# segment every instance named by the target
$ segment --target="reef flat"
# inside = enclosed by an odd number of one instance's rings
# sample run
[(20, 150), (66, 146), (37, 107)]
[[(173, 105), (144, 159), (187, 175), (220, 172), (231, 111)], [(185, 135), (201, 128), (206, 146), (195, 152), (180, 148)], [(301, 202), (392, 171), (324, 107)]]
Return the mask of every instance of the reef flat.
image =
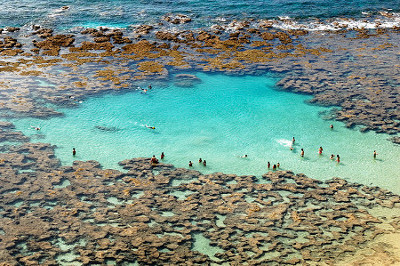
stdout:
[[(397, 26), (389, 29), (340, 28), (335, 31), (279, 30), (273, 27), (272, 22), (262, 20), (258, 21), (233, 21), (226, 27), (219, 25), (206, 30), (176, 30), (172, 32), (158, 30), (156, 25), (142, 25), (132, 29), (85, 29), (75, 34), (55, 34), (52, 30), (34, 26), (30, 32), (18, 33), (18, 28), (9, 28), (3, 31), (0, 71), (4, 78), (1, 92), (0, 107), (4, 115), (11, 111), (16, 114), (43, 117), (60, 114), (44, 103), (59, 105), (76, 105), (76, 99), (106, 91), (133, 89), (132, 84), (145, 85), (147, 80), (164, 82), (172, 72), (189, 71), (220, 72), (233, 75), (259, 74), (267, 71), (285, 74), (279, 84), (284, 89), (313, 95), (312, 103), (328, 106), (337, 106), (329, 116), (345, 123), (349, 127), (361, 124), (363, 131), (371, 130), (389, 134), (397, 134), (399, 130), (398, 88), (399, 84), (399, 66), (397, 58), (399, 37)], [(398, 136), (391, 139), (398, 143)], [(172, 20), (164, 23), (177, 23)]]
[(71, 166), (59, 166), (57, 159), (53, 158), (51, 145), (27, 143), (9, 150), (10, 157), (1, 160), (0, 250), (2, 259), (8, 265), (57, 265), (65, 263), (79, 263), (85, 265), (114, 263), (165, 264), (174, 264), (178, 265), (219, 263), (280, 265), (285, 264), (333, 264), (352, 257), (361, 250), (371, 249), (377, 258), (388, 254), (391, 262), (400, 262), (394, 246), (386, 245), (384, 249), (376, 249), (369, 243), (379, 236), (389, 236), (398, 231), (400, 224), (400, 196), (379, 188), (349, 183), (342, 179), (336, 178), (323, 182), (287, 171), (270, 172), (264, 175), (262, 182), (257, 183), (255, 176), (239, 176), (220, 173), (205, 175), (193, 170), (175, 168), (171, 165), (161, 164), (151, 167), (150, 158), (129, 159), (119, 163), (126, 171), (104, 169), (95, 161), (77, 161)]
[[(55, 147), (50, 144), (32, 143), (9, 122), (0, 122), (1, 153), (0, 158), (0, 256), (6, 265), (113, 264), (131, 263), (148, 264), (208, 264), (212, 263), (249, 264), (299, 264), (320, 265), (352, 260), (356, 263), (378, 263), (381, 258), (392, 264), (400, 262), (397, 247), (380, 239), (399, 234), (400, 216), (400, 196), (380, 188), (351, 183), (338, 178), (323, 182), (287, 171), (268, 172), (263, 177), (265, 182), (258, 182), (254, 176), (240, 176), (217, 173), (208, 175), (163, 164), (151, 168), (148, 158), (127, 159), (119, 164), (127, 171), (104, 169), (96, 161), (78, 162), (62, 166), (54, 154)], [(11, 26), (1, 31), (0, 71), (2, 76), (0, 87), (0, 109), (2, 118), (29, 116), (44, 118), (62, 114), (55, 107), (78, 107), (80, 99), (112, 91), (136, 90), (138, 86), (165, 83), (172, 73), (196, 71), (224, 73), (230, 75), (255, 75), (267, 72), (281, 73), (283, 77), (279, 84), (281, 89), (314, 95), (311, 103), (337, 107), (326, 118), (342, 121), (349, 127), (360, 125), (362, 131), (370, 130), (393, 135), (392, 141), (399, 143), (399, 68), (398, 59), (399, 27), (373, 29), (340, 27), (336, 30), (312, 31), (301, 29), (284, 30), (275, 28), (272, 22), (264, 20), (252, 21), (235, 21), (206, 29), (165, 31), (154, 25), (143, 25), (128, 29), (84, 29), (78, 32), (57, 32), (35, 25), (27, 32)], [(187, 16), (176, 16), (159, 23), (178, 25), (191, 22)], [(193, 76), (180, 75), (179, 85), (185, 87), (197, 82)], [(365, 252), (374, 256), (358, 255)]]

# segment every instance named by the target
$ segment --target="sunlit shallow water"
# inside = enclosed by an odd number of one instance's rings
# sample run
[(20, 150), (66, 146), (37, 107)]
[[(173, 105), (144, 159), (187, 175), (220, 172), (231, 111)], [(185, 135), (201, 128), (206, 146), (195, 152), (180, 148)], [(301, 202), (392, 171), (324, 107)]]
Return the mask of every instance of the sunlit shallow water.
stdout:
[[(386, 140), (389, 136), (372, 132), (364, 133), (346, 128), (342, 123), (322, 119), (320, 112), (329, 109), (307, 104), (308, 96), (281, 91), (274, 87), (276, 79), (269, 76), (253, 76), (237, 77), (196, 73), (203, 83), (187, 88), (174, 86), (172, 81), (168, 87), (156, 87), (144, 94), (140, 90), (118, 95), (112, 94), (89, 99), (73, 109), (60, 109), (66, 116), (42, 120), (32, 118), (13, 120), (17, 128), (31, 137), (32, 141), (47, 142), (57, 145), (56, 154), (64, 164), (70, 164), (75, 160), (97, 160), (106, 168), (118, 168), (118, 162), (127, 158), (159, 156), (163, 151), (166, 155), (164, 162), (173, 164), (178, 167), (188, 167), (188, 162), (193, 161), (193, 169), (206, 173), (219, 172), (260, 176), (268, 171), (267, 162), (274, 164), (280, 163), (280, 169), (291, 170), (297, 173), (304, 173), (310, 177), (323, 180), (338, 177), (368, 185), (377, 185), (400, 193), (400, 147)], [(329, 158), (331, 154), (340, 155), (341, 160), (339, 164)], [(206, 167), (197, 162), (200, 157), (208, 162)], [(306, 153), (303, 159), (299, 154), (302, 147)], [(297, 140), (290, 151), (292, 136)], [(76, 148), (78, 154), (72, 157), (72, 148)], [(377, 159), (372, 158), (374, 149), (378, 152)], [(324, 147), (322, 155), (317, 154), (320, 146)], [(33, 130), (32, 126), (41, 128), (40, 131)], [(246, 153), (248, 158), (242, 158)]]

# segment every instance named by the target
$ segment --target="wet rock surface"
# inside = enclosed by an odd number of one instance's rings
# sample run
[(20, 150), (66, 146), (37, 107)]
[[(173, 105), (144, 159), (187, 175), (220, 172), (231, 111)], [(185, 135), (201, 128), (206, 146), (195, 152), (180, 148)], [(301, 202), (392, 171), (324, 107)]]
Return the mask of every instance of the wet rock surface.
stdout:
[[(400, 225), (400, 197), (380, 188), (354, 184), (338, 178), (323, 182), (287, 171), (265, 173), (261, 182), (253, 176), (240, 176), (217, 173), (209, 175), (164, 164), (150, 166), (148, 158), (129, 159), (120, 163), (124, 171), (104, 169), (95, 161), (77, 162), (70, 166), (62, 166), (54, 154), (54, 148), (51, 144), (32, 143), (9, 122), (0, 122), (0, 142), (4, 143), (0, 150), (0, 259), (8, 265), (52, 265), (74, 263), (86, 265), (115, 263), (163, 264), (176, 265), (222, 263), (259, 265), (310, 264), (332, 264), (353, 255), (380, 236), (398, 232)], [(399, 95), (398, 28), (372, 30), (343, 28), (334, 32), (308, 32), (304, 30), (283, 30), (274, 28), (274, 21), (234, 21), (212, 26), (208, 29), (190, 30), (178, 28), (192, 19), (184, 15), (166, 15), (158, 25), (141, 25), (131, 29), (86, 29), (78, 33), (57, 33), (36, 24), (29, 34), (17, 28), (6, 27), (0, 42), (0, 71), (2, 75), (0, 105), (1, 117), (31, 116), (45, 118), (62, 114), (51, 106), (77, 107), (83, 98), (106, 92), (129, 90), (148, 85), (148, 80), (161, 85), (168, 83), (171, 74), (178, 74), (175, 81), (182, 86), (192, 86), (201, 81), (185, 71), (217, 72), (232, 75), (259, 75), (268, 72), (285, 75), (278, 83), (279, 89), (314, 95), (310, 103), (338, 107), (325, 114), (326, 118), (342, 121), (350, 128), (362, 124), (361, 131), (373, 131), (396, 135), (400, 127)], [(175, 25), (174, 32), (162, 27), (163, 23)], [(375, 248), (373, 252), (388, 252), (390, 245), (383, 248)], [(391, 263), (399, 263), (397, 257), (391, 256)], [(400, 144), (398, 135), (389, 139)], [(97, 130), (114, 130), (100, 126)]]
[[(163, 17), (169, 23), (177, 23), (175, 31), (170, 31), (162, 23), (155, 25), (140, 25), (130, 29), (89, 28), (73, 34), (61, 33), (35, 25), (29, 33), (10, 29), (0, 42), (1, 50), (0, 72), (5, 75), (6, 82), (1, 83), (0, 108), (5, 115), (45, 117), (62, 114), (42, 102), (54, 104), (58, 106), (78, 106), (80, 100), (91, 95), (109, 91), (132, 89), (148, 80), (162, 84), (169, 81), (171, 74), (189, 71), (217, 72), (235, 75), (258, 75), (270, 72), (285, 76), (277, 83), (280, 89), (313, 95), (312, 103), (327, 106), (338, 106), (326, 118), (342, 121), (349, 127), (360, 125), (363, 132), (371, 130), (394, 135), (399, 133), (400, 126), (399, 97), (399, 65), (397, 61), (397, 44), (400, 40), (397, 28), (372, 30), (343, 28), (336, 31), (311, 32), (301, 29), (283, 30), (274, 28), (274, 21), (233, 21), (211, 26), (210, 29), (188, 30), (182, 24), (192, 19), (180, 14)], [(192, 82), (186, 81), (181, 85), (192, 86)]]
[[(110, 169), (103, 169), (97, 161), (76, 161), (70, 166), (62, 166), (54, 156), (54, 147), (47, 144), (23, 143), (12, 147), (7, 153), (0, 153), (0, 184), (0, 248), (2, 261), (7, 264), (54, 264), (77, 263), (85, 265), (114, 263), (119, 264), (137, 262), (141, 265), (154, 264), (173, 264), (246, 263), (251, 265), (268, 264), (274, 265), (297, 264), (333, 263), (352, 256), (356, 251), (365, 247), (379, 235), (389, 234), (397, 229), (400, 218), (400, 196), (379, 188), (350, 183), (337, 177), (324, 182), (309, 178), (301, 174), (296, 175), (289, 171), (267, 172), (259, 182), (256, 177), (217, 173), (205, 175), (193, 170), (181, 169), (162, 163), (152, 166), (149, 158), (128, 159), (120, 162), (123, 172)], [(385, 213), (394, 211), (397, 215), (387, 216), (376, 215), (376, 210)], [(6, 123), (2, 123), (2, 127), (13, 127)]]

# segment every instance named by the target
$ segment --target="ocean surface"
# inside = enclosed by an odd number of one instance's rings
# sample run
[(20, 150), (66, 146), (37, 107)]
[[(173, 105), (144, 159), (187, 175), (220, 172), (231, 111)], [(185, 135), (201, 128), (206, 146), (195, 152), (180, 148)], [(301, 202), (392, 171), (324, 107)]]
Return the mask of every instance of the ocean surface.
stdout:
[[(71, 165), (74, 160), (97, 160), (106, 168), (119, 169), (118, 162), (128, 158), (158, 156), (164, 151), (166, 157), (164, 162), (173, 164), (178, 167), (188, 167), (189, 161), (194, 163), (192, 168), (205, 173), (219, 172), (260, 176), (273, 168), (273, 164), (281, 163), (279, 170), (292, 170), (296, 173), (304, 173), (310, 177), (325, 180), (334, 177), (340, 177), (352, 182), (384, 187), (400, 194), (400, 147), (386, 140), (389, 136), (372, 132), (362, 133), (356, 129), (348, 129), (342, 123), (323, 119), (330, 109), (307, 104), (308, 96), (281, 91), (274, 85), (278, 79), (270, 75), (236, 77), (232, 76), (195, 73), (202, 82), (192, 87), (183, 87), (175, 86), (172, 78), (170, 85), (165, 87), (155, 87), (144, 94), (140, 89), (129, 93), (107, 95), (88, 99), (80, 104), (78, 108), (60, 109), (66, 116), (43, 120), (30, 118), (12, 121), (18, 130), (31, 137), (32, 141), (50, 143), (57, 145), (56, 154), (65, 165)], [(208, 162), (206, 167), (198, 163), (199, 157)], [(78, 156), (72, 156), (72, 148), (76, 148)], [(374, 149), (378, 154), (377, 159), (372, 158)], [(304, 159), (300, 154), (302, 147), (305, 153)], [(342, 162), (335, 162), (338, 154)], [(319, 147), (323, 148), (322, 154), (318, 153)], [(271, 169), (267, 168), (267, 162), (271, 163)], [(329, 159), (332, 153), (336, 159)], [(296, 140), (292, 146), (292, 137)], [(40, 127), (40, 132), (33, 128)]]
[[(256, 175), (262, 184), (261, 175), (271, 170), (273, 165), (280, 163), (279, 170), (289, 170), (321, 180), (339, 177), (352, 182), (381, 187), (400, 194), (400, 147), (387, 140), (388, 135), (371, 132), (361, 133), (357, 128), (349, 129), (342, 123), (328, 119), (330, 108), (308, 104), (309, 96), (282, 91), (274, 84), (281, 78), (270, 72), (260, 76), (233, 76), (192, 72), (187, 74), (196, 75), (202, 82), (186, 87), (178, 86), (171, 70), (171, 79), (163, 85), (152, 84), (154, 88), (145, 93), (138, 89), (122, 93), (111, 93), (89, 97), (78, 104), (76, 108), (56, 108), (65, 115), (46, 119), (26, 118), (11, 118), (17, 129), (30, 137), (32, 142), (42, 142), (56, 145), (56, 155), (63, 165), (71, 165), (74, 160), (97, 160), (106, 168), (121, 169), (117, 162), (130, 158), (158, 156), (163, 152), (166, 156), (163, 162), (180, 167), (189, 168), (189, 161), (193, 162), (192, 169), (206, 173), (221, 172), (242, 175)], [(0, 18), (0, 27), (21, 26), (20, 37), (26, 35), (34, 24), (53, 29), (57, 32), (79, 32), (82, 28), (95, 27), (123, 28), (128, 30), (143, 24), (153, 25), (157, 30), (179, 31), (189, 29), (209, 28), (216, 24), (224, 25), (228, 33), (233, 20), (244, 21), (271, 20), (277, 29), (304, 28), (310, 30), (339, 29), (336, 24), (367, 28), (400, 26), (400, 4), (398, 0), (345, 0), (332, 1), (256, 0), (252, 1), (226, 0), (221, 1), (211, 0), (160, 0), (112, 1), (108, 0), (76, 1), (17, 0), (13, 1), (1, 1)], [(213, 257), (218, 251), (200, 234), (195, 234), (193, 249)], [(163, 22), (165, 14), (183, 14), (192, 18), (192, 22), (180, 25)], [(73, 262), (76, 256), (69, 258), (59, 257), (66, 265), (81, 265)], [(199, 157), (207, 161), (206, 167), (198, 163)], [(44, 82), (38, 82), (37, 87), (53, 86)], [(74, 147), (77, 151), (77, 156), (71, 155)], [(299, 156), (302, 148), (305, 153), (304, 157)], [(338, 154), (341, 160), (339, 164), (335, 160)], [(322, 154), (317, 153), (320, 147), (324, 148)], [(379, 154), (373, 158), (374, 149)], [(142, 83), (153, 83), (149, 80)], [(269, 161), (271, 168), (266, 167)]]
[[(166, 1), (157, 0), (143, 1), (115, 0), (77, 1), (19, 0), (17, 1), (1, 1), (0, 20), (0, 27), (10, 26), (27, 27), (36, 24), (60, 30), (70, 30), (75, 28), (104, 26), (109, 27), (124, 28), (141, 24), (157, 24), (164, 15), (169, 13), (174, 14), (181, 13), (189, 16), (194, 20), (185, 27), (191, 28), (206, 27), (219, 23), (229, 22), (233, 20), (266, 19), (279, 20), (294, 19), (298, 22), (307, 24), (313, 27), (321, 27), (320, 20), (329, 24), (337, 19), (354, 18), (359, 25), (366, 27), (375, 25), (372, 21), (378, 20), (382, 27), (389, 26), (399, 22), (398, 13), (400, 9), (399, 1), (393, 0), (378, 1), (362, 0), (347, 1), (343, 0), (334, 1), (320, 0), (316, 1), (300, 0), (257, 0), (253, 1), (225, 0), (188, 0)], [(395, 15), (389, 17), (375, 17), (388, 11)], [(291, 27), (296, 26), (290, 22)], [(279, 25), (285, 27), (284, 23)]]

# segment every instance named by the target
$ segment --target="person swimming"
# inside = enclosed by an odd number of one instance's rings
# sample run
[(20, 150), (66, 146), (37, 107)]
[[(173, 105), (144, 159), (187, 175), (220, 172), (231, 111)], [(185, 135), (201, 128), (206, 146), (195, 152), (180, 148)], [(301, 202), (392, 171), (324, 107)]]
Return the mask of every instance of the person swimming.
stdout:
[(150, 129), (155, 129), (155, 127), (153, 126), (146, 125), (144, 126)]
[(249, 156), (246, 154), (242, 156), (240, 157), (242, 158), (247, 158)]
[(333, 160), (335, 156), (333, 155), (335, 154), (331, 154), (330, 159)]
[(33, 126), (30, 127), (38, 131), (42, 128), (39, 127)]

